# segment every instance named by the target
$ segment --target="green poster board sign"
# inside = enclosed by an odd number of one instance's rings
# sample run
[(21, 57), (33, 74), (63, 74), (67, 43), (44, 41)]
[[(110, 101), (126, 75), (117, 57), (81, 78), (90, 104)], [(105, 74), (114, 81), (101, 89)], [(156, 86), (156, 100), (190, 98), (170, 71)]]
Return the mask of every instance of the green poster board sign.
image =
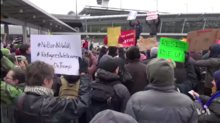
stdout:
[(160, 41), (158, 54), (158, 58), (171, 59), (178, 62), (185, 62), (185, 55), (184, 51), (188, 51), (188, 44), (189, 43), (185, 42), (179, 40), (166, 38), (160, 38)]

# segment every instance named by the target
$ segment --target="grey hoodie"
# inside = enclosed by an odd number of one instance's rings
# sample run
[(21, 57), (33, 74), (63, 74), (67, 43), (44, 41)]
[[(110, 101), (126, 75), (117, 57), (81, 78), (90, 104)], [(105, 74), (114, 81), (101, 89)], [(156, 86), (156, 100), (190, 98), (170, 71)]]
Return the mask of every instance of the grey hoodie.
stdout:
[(155, 58), (150, 61), (147, 66), (147, 70), (146, 70), (148, 81), (149, 81), (148, 90), (138, 92), (132, 95), (132, 96), (128, 102), (126, 108), (125, 113), (130, 115), (135, 119), (136, 119), (138, 123), (198, 123), (198, 118), (195, 106), (194, 105), (192, 100), (187, 96), (178, 92), (175, 90), (174, 81), (174, 70), (170, 63), (166, 60), (161, 58)]
[(137, 121), (133, 118), (130, 116), (126, 114), (120, 113), (115, 111), (109, 110), (105, 110), (103, 111), (98, 113), (92, 120), (92, 121), (89, 122), (92, 123), (137, 123)]

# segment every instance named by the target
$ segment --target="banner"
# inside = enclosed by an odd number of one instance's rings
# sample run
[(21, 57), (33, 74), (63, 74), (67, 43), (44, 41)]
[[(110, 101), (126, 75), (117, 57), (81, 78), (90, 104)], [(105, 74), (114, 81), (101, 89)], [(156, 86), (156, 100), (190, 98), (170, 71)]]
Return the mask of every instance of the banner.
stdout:
[(211, 45), (216, 44), (217, 44), (220, 38), (220, 29), (207, 29), (209, 30), (204, 30), (194, 31), (188, 32), (187, 39), (188, 44), (189, 42), (189, 51), (195, 51), (204, 50), (208, 50)]
[(111, 46), (118, 46), (118, 41), (119, 37), (121, 34), (121, 27), (114, 27), (112, 28), (107, 28), (107, 30), (108, 44), (106, 45)]
[(156, 37), (152, 38), (145, 38), (141, 37), (137, 42), (137, 46), (138, 46), (140, 51), (145, 51), (149, 50), (153, 47), (157, 47), (158, 45)]
[(121, 31), (121, 36), (125, 41), (123, 43), (123, 47), (126, 47), (135, 46), (135, 38), (136, 40), (135, 36), (136, 38), (135, 33), (136, 35), (135, 30), (129, 30), (127, 31)]
[(151, 11), (147, 13), (146, 21), (147, 20), (153, 20), (158, 18), (158, 11)]
[(178, 62), (185, 62), (185, 52), (183, 51), (188, 51), (188, 44), (189, 43), (185, 42), (179, 40), (166, 38), (160, 38), (160, 42), (158, 54), (158, 58), (171, 59)]
[(135, 20), (138, 12), (136, 11), (130, 11), (129, 15), (128, 16), (127, 20)]
[(79, 75), (79, 66), (78, 57), (82, 57), (81, 42), (81, 36), (79, 35), (31, 35), (31, 61), (33, 62), (39, 60), (47, 63), (53, 66), (56, 74), (75, 75)]

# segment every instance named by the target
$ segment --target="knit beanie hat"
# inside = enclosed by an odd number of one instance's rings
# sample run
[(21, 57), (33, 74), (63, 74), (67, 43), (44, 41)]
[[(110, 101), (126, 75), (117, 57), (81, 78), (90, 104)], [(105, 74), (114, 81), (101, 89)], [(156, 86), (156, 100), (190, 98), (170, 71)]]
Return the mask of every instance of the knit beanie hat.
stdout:
[(129, 48), (126, 54), (126, 57), (130, 60), (140, 59), (141, 55), (140, 54), (139, 48), (135, 46), (130, 48)]
[(220, 70), (216, 71), (214, 74), (214, 78), (216, 85), (216, 90), (219, 91), (220, 91)]
[(158, 52), (158, 47), (154, 47), (152, 48), (151, 48), (150, 52), (150, 56), (155, 58), (156, 56), (157, 58)]
[(117, 68), (117, 67), (121, 66), (122, 63), (123, 65), (123, 60), (120, 58), (110, 58), (110, 59), (100, 62), (98, 68), (102, 69), (109, 72), (114, 73)]

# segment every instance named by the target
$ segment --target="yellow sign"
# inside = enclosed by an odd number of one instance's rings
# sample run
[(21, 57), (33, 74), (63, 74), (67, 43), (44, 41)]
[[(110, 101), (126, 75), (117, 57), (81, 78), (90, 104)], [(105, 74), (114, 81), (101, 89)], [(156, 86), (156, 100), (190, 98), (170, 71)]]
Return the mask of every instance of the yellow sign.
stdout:
[(116, 27), (112, 28), (108, 28), (107, 30), (108, 44), (107, 42), (108, 46), (118, 46), (118, 41), (119, 37), (121, 34), (121, 27)]

